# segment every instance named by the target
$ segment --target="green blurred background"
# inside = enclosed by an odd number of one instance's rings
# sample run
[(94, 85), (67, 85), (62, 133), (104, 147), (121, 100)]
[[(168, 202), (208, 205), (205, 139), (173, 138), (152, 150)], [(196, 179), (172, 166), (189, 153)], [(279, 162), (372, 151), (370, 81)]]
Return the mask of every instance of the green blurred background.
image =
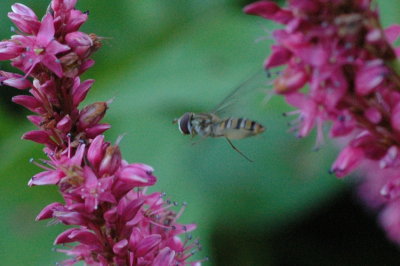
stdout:
[[(106, 135), (111, 143), (122, 134), (126, 134), (121, 143), (124, 158), (130, 162), (143, 162), (154, 167), (158, 182), (153, 190), (166, 192), (168, 197), (178, 202), (188, 202), (188, 207), (180, 221), (199, 225), (194, 235), (200, 238), (204, 250), (194, 258), (210, 257), (206, 265), (392, 265), (400, 263), (400, 253), (395, 246), (388, 242), (376, 224), (374, 215), (366, 211), (356, 198), (352, 184), (346, 180), (339, 180), (327, 173), (331, 163), (337, 154), (333, 144), (328, 141), (320, 151), (312, 152), (315, 135), (299, 140), (289, 133), (287, 123), (293, 118), (283, 118), (281, 113), (292, 109), (280, 98), (275, 96), (267, 105), (250, 104), (249, 113), (267, 126), (267, 131), (261, 136), (235, 142), (238, 148), (256, 162), (250, 163), (234, 152), (223, 139), (208, 139), (196, 145), (187, 137), (182, 136), (171, 121), (186, 111), (209, 111), (236, 86), (262, 65), (272, 41), (267, 37), (275, 25), (260, 18), (244, 15), (241, 10), (247, 1), (197, 0), (121, 0), (113, 2), (108, 0), (79, 0), (78, 8), (90, 11), (89, 20), (81, 30), (105, 37), (104, 46), (95, 56), (96, 64), (84, 77), (97, 79), (85, 103), (115, 98), (104, 120), (113, 126)], [(53, 265), (67, 257), (51, 250), (54, 239), (66, 227), (33, 221), (44, 205), (61, 200), (55, 187), (27, 187), (28, 179), (41, 169), (28, 163), (30, 157), (43, 158), (40, 145), (19, 139), (23, 133), (34, 128), (25, 118), (28, 112), (11, 103), (10, 99), (16, 90), (2, 87), (0, 111), (0, 174), (1, 181), (0, 192), (0, 265)], [(382, 1), (380, 3), (384, 26), (399, 21), (400, 1)], [(13, 1), (0, 0), (0, 39), (9, 38), (11, 24), (6, 16)], [(41, 18), (49, 1), (24, 0)], [(7, 63), (1, 63), (1, 69), (11, 71)]]

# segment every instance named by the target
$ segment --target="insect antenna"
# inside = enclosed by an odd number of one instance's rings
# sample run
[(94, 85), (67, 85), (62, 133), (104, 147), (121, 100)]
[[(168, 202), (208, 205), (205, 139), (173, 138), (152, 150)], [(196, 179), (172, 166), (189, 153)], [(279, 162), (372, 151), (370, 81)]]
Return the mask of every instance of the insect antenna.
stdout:
[(250, 162), (255, 162), (252, 160), (243, 153), (233, 145), (233, 144), (229, 139), (225, 137), (225, 138), (229, 144), (230, 144), (232, 148), (245, 158), (247, 160)]

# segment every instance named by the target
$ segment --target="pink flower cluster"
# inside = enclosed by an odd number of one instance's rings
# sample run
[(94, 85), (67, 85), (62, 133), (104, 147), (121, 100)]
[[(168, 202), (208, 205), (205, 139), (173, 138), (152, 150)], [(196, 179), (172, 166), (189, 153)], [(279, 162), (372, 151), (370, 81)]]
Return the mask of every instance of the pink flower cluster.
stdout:
[(327, 121), (331, 121), (330, 138), (345, 137), (349, 140), (332, 166), (331, 172), (341, 178), (359, 167), (363, 163), (368, 164), (369, 180), (375, 184), (380, 184), (379, 190), (367, 192), (367, 184), (363, 189), (364, 193), (379, 193), (375, 196), (369, 195), (364, 197), (374, 201), (378, 200), (383, 209), (381, 215), (383, 223), (392, 239), (400, 243), (400, 88), (400, 78), (397, 60), (400, 53), (400, 49), (391, 46), (400, 34), (400, 26), (396, 25), (383, 29), (380, 24), (378, 11), (369, 0), (288, 0), (288, 7), (282, 8), (272, 1), (260, 1), (249, 5), (244, 9), (247, 13), (257, 15), (284, 25), (282, 29), (275, 30), (272, 35), (276, 42), (272, 47), (271, 54), (264, 64), (267, 69), (283, 66), (282, 72), (274, 81), (275, 92), (284, 96), (288, 103), (297, 108), (292, 114), (298, 114), (296, 129), (300, 138), (308, 135), (313, 128), (317, 127), (317, 144), (323, 140), (322, 126)]
[[(0, 42), (0, 60), (10, 60), (12, 65), (22, 71), (24, 75), (0, 71), (0, 83), (22, 90), (29, 90), (30, 95), (18, 95), (13, 98), (14, 102), (23, 106), (35, 113), (27, 117), (39, 129), (25, 133), (23, 138), (45, 145), (44, 151), (48, 158), (36, 164), (45, 170), (36, 175), (29, 181), (29, 185), (57, 185), (65, 203), (53, 203), (44, 208), (38, 216), (36, 220), (53, 219), (64, 224), (77, 226), (62, 233), (55, 239), (55, 244), (78, 243), (67, 249), (57, 249), (72, 256), (72, 259), (64, 261), (65, 266), (81, 261), (94, 265), (197, 265), (201, 262), (187, 262), (200, 246), (197, 241), (192, 241), (189, 232), (195, 229), (195, 225), (183, 225), (176, 222), (185, 208), (185, 203), (178, 212), (171, 210), (177, 204), (164, 199), (164, 193), (146, 193), (147, 187), (155, 184), (156, 180), (151, 167), (140, 163), (129, 164), (122, 158), (118, 144), (112, 145), (104, 140), (103, 132), (110, 128), (110, 125), (100, 123), (108, 107), (108, 102), (97, 102), (78, 108), (95, 80), (81, 81), (79, 76), (95, 63), (90, 57), (101, 45), (100, 38), (93, 34), (87, 34), (79, 31), (80, 26), (87, 20), (88, 15), (74, 8), (78, 0), (52, 0), (44, 17), (40, 22), (32, 10), (23, 4), (14, 4), (8, 15), (20, 31), (10, 39)], [(186, 237), (183, 241), (178, 235), (182, 234)]]

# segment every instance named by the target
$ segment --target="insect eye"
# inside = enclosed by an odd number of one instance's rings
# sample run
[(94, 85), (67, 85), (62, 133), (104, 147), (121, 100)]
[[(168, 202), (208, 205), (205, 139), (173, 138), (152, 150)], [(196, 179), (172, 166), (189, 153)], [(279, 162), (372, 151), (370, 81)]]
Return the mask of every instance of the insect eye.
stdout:
[(179, 120), (179, 128), (182, 134), (190, 134), (191, 132), (191, 125), (190, 123), (192, 115), (191, 113), (185, 113)]

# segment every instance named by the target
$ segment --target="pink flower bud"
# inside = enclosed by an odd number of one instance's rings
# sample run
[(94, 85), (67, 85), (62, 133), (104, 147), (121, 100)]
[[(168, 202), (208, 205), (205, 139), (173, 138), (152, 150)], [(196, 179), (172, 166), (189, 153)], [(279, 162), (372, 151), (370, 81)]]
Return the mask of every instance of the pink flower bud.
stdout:
[(258, 1), (246, 6), (244, 9), (244, 12), (254, 15), (259, 15), (267, 19), (270, 19), (279, 23), (286, 24), (290, 19), (291, 21), (292, 17), (291, 12), (288, 11), (280, 8), (277, 4), (271, 1)]
[(12, 59), (18, 56), (23, 52), (24, 48), (21, 46), (16, 43), (18, 42), (12, 41), (1, 41), (0, 44), (0, 60), (7, 60)]
[(343, 177), (353, 170), (353, 169), (357, 167), (364, 158), (364, 153), (362, 149), (361, 148), (348, 146), (349, 147), (347, 147), (341, 151), (335, 162), (334, 162), (330, 171), (339, 177)]
[(105, 102), (96, 102), (85, 107), (80, 113), (79, 120), (79, 124), (80, 128), (86, 128), (91, 127), (98, 123), (104, 116), (107, 109), (107, 103)]
[(28, 7), (22, 4), (18, 3), (13, 5), (12, 4), (12, 8), (13, 12), (8, 12), (8, 16), (19, 29), (25, 33), (34, 35), (35, 33), (36, 35), (39, 30), (40, 26), (40, 22), (38, 21), (37, 17), (33, 11)]

